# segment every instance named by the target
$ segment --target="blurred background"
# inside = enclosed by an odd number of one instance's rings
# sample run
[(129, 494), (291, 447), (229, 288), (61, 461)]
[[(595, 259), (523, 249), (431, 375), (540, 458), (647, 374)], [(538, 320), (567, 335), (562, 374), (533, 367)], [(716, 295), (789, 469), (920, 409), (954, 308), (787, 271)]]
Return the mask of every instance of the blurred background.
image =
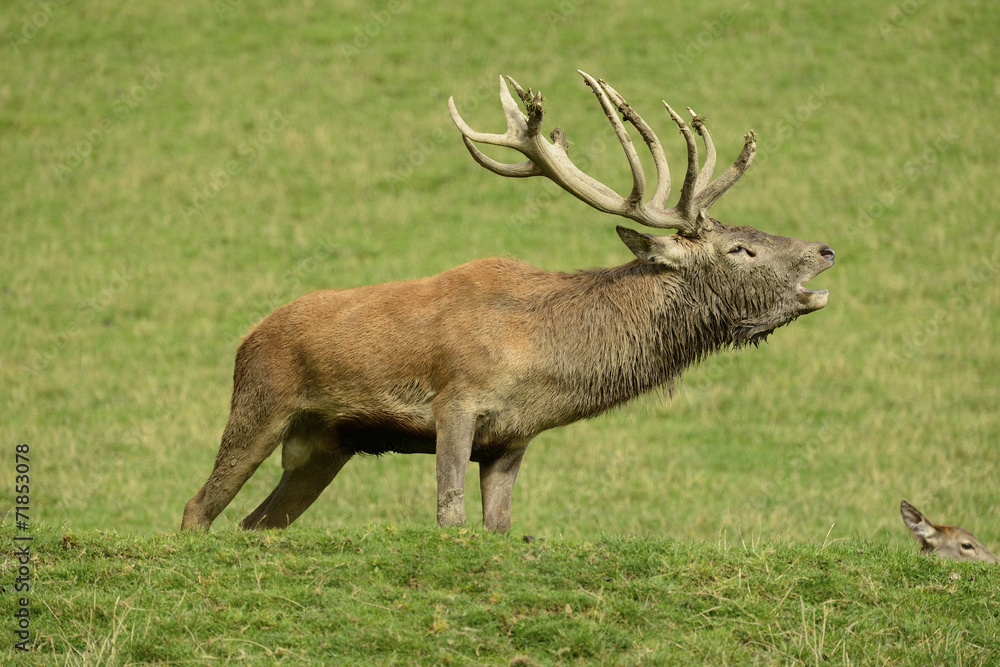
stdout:
[[(691, 369), (673, 399), (654, 394), (597, 419), (543, 434), (532, 443), (515, 488), (513, 532), (580, 539), (621, 532), (713, 541), (862, 539), (915, 548), (899, 518), (898, 501), (905, 497), (940, 522), (961, 523), (995, 548), (1000, 544), (998, 473), (1000, 434), (1000, 241), (997, 196), (1000, 14), (988, 2), (586, 2), (428, 3), (414, 0), (268, 3), (240, 0), (195, 3), (8, 2), (0, 14), (0, 384), (0, 447), (32, 446), (33, 519), (69, 528), (155, 533), (176, 531), (184, 504), (208, 477), (228, 413), (234, 353), (245, 330), (270, 310), (310, 290), (426, 276), (482, 256), (511, 255), (550, 270), (623, 264), (632, 257), (613, 231), (623, 220), (600, 214), (541, 179), (509, 180), (490, 174), (471, 161), (447, 113), (449, 95), (475, 129), (503, 132), (497, 75), (506, 74), (546, 95), (546, 129), (564, 128), (577, 164), (623, 193), (632, 182), (620, 146), (577, 68), (611, 82), (660, 134), (678, 182), (685, 150), (660, 101), (708, 116), (723, 169), (738, 155), (748, 128), (757, 132), (759, 154), (748, 174), (712, 211), (715, 218), (833, 245), (838, 264), (809, 285), (830, 290), (829, 306), (778, 331), (760, 348), (727, 353)], [(435, 525), (434, 461), (430, 456), (354, 459), (297, 525), (306, 526)], [(270, 491), (281, 473), (275, 456), (250, 481), (215, 527), (229, 530)], [(466, 498), (471, 525), (480, 525), (477, 466), (471, 466)]]

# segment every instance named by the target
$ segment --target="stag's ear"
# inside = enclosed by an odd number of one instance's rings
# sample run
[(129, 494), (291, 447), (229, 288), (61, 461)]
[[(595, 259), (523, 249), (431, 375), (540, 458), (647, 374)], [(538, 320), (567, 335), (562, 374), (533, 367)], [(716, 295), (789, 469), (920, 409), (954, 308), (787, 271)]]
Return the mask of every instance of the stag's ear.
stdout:
[(687, 264), (687, 258), (690, 252), (678, 244), (675, 236), (658, 236), (641, 233), (626, 227), (618, 225), (616, 230), (621, 239), (632, 252), (641, 260), (646, 262), (664, 265), (675, 268), (679, 268)]

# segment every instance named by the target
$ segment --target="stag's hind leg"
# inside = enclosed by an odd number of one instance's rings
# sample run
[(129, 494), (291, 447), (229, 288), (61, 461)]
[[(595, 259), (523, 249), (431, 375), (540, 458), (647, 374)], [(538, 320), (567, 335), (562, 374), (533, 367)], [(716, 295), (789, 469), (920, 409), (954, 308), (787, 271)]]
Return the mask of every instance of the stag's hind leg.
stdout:
[(351, 457), (351, 453), (341, 447), (334, 432), (317, 418), (303, 419), (292, 428), (284, 443), (282, 454), (282, 465), (285, 470), (278, 484), (268, 497), (250, 514), (242, 521), (241, 526), (248, 529), (285, 528), (311, 506)]
[(269, 457), (281, 442), (287, 422), (283, 420), (265, 419), (260, 412), (234, 409), (226, 426), (212, 472), (204, 485), (192, 499), (186, 504), (182, 521), (182, 530), (200, 528), (207, 529), (222, 511), (226, 508), (263, 461)]

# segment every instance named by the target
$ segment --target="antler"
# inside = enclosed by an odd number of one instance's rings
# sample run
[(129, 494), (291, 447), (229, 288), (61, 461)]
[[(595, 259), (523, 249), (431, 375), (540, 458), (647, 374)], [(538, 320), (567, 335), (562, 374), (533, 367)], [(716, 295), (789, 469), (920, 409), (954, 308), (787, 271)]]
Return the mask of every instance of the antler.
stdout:
[[(669, 167), (660, 142), (650, 127), (622, 96), (604, 81), (578, 70), (601, 104), (624, 150), (633, 175), (633, 188), (627, 198), (578, 169), (568, 156), (568, 140), (558, 127), (550, 133), (551, 142), (540, 135), (544, 99), (540, 93), (522, 89), (511, 77), (507, 77), (525, 106), (527, 116), (519, 109), (504, 80), (500, 76), (500, 94), (508, 129), (503, 135), (478, 132), (467, 125), (458, 112), (453, 98), (449, 98), (449, 109), (453, 120), (462, 133), (466, 147), (480, 165), (501, 176), (518, 177), (545, 176), (573, 195), (598, 210), (628, 218), (650, 227), (676, 229), (685, 236), (698, 236), (707, 223), (707, 210), (743, 175), (755, 156), (755, 143), (753, 130), (746, 135), (744, 148), (734, 164), (713, 181), (716, 158), (715, 148), (703, 118), (687, 107), (692, 116), (691, 124), (705, 142), (706, 158), (704, 166), (699, 170), (697, 145), (690, 127), (665, 101), (665, 107), (684, 137), (687, 145), (688, 163), (679, 201), (673, 208), (664, 208), (670, 189)], [(616, 111), (636, 128), (650, 150), (657, 173), (657, 186), (650, 200), (645, 202), (646, 180), (638, 155), (630, 137)], [(483, 154), (474, 142), (513, 148), (527, 157), (528, 161), (515, 164), (501, 163)]]

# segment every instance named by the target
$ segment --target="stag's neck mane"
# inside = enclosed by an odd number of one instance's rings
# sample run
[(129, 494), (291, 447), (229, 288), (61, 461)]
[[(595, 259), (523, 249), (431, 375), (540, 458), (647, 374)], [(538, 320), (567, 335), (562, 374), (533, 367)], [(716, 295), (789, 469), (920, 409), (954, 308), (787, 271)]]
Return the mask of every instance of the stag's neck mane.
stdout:
[(596, 414), (651, 390), (662, 387), (670, 391), (688, 366), (724, 348), (740, 346), (750, 341), (742, 340), (732, 315), (717, 296), (704, 286), (686, 280), (669, 270), (636, 260), (618, 267), (588, 270), (572, 274), (551, 274), (557, 281), (540, 305), (544, 310), (551, 361), (555, 361), (567, 380), (577, 385), (576, 393), (585, 404), (580, 410), (587, 415)]

